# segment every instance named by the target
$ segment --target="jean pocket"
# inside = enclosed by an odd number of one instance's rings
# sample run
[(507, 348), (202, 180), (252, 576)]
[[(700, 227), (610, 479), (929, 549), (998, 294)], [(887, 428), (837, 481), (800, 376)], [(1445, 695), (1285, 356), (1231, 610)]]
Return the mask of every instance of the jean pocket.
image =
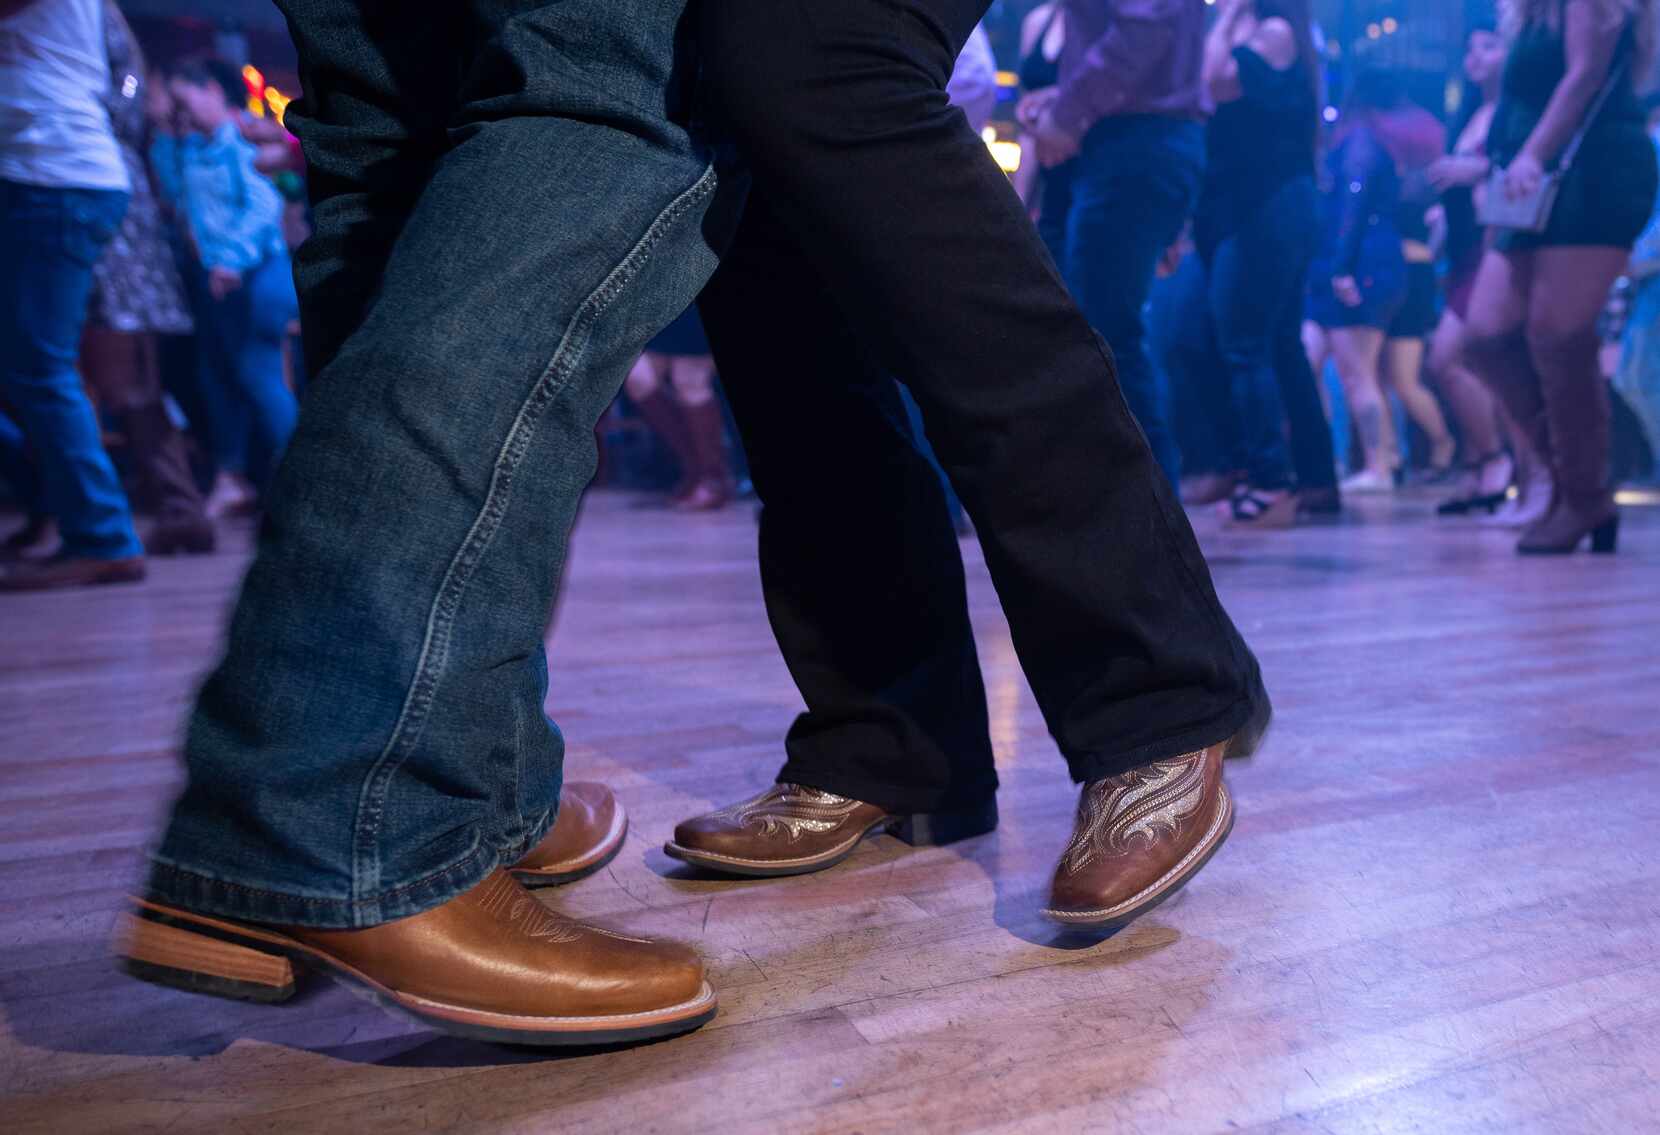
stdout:
[(70, 259), (85, 267), (91, 267), (97, 263), (114, 234), (125, 212), (127, 195), (112, 192), (82, 191), (68, 190), (60, 214), (61, 248)]

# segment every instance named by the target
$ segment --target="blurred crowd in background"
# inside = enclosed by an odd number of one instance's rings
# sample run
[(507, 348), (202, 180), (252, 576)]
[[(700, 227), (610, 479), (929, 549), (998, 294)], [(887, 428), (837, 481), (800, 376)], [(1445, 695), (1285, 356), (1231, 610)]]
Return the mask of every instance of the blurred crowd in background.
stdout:
[[(1351, 65), (1306, 0), (1218, 0), (1186, 49), (1202, 54), (1201, 87), (1178, 91), (1148, 58), (1143, 112), (1092, 127), (1082, 146), (1063, 129), (1068, 108), (1059, 61), (1080, 11), (1136, 6), (1131, 0), (1065, 0), (1014, 14), (1019, 37), (976, 35), (962, 55), (950, 93), (1011, 176), (1081, 305), (1114, 349), (1126, 396), (1163, 467), (1191, 504), (1216, 506), (1233, 527), (1275, 529), (1342, 513), (1345, 499), (1425, 485), (1439, 514), (1527, 530), (1594, 478), (1652, 483), (1660, 424), (1660, 237), (1651, 167), (1630, 157), (1660, 147), (1660, 104), (1648, 86), (1653, 11), (1649, 0), (1598, 0), (1631, 16), (1578, 160), (1595, 196), (1566, 188), (1552, 224), (1582, 226), (1552, 246), (1615, 248), (1617, 256), (1557, 257), (1527, 280), (1502, 279), (1486, 256), (1534, 240), (1485, 230), (1479, 220), (1496, 172), (1524, 170), (1528, 138), (1563, 75), (1560, 0), (1527, 0), (1464, 20), (1463, 61), (1439, 105), (1423, 105), (1388, 67)], [(280, 120), (288, 99), (248, 57), (177, 51), (157, 66), (113, 0), (0, 0), (0, 350), (0, 492), (18, 515), (4, 533), (5, 587), (72, 585), (143, 578), (145, 555), (212, 553), (222, 524), (256, 514), (305, 392), (289, 252), (307, 235), (303, 158)], [(693, 308), (653, 341), (600, 426), (601, 481), (686, 512), (719, 510), (746, 493), (744, 462), (720, 394), (718, 370)], [(1596, 397), (1578, 387), (1585, 351), (1595, 355)], [(792, 359), (778, 358), (778, 382), (788, 382)]]

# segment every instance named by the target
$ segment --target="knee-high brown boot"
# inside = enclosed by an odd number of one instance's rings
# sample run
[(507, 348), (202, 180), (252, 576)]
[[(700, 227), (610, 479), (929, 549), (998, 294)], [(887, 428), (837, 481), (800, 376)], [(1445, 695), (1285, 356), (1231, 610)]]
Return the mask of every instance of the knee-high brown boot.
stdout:
[(154, 401), (123, 414), (123, 425), (142, 492), (156, 504), (158, 521), (145, 543), (148, 551), (156, 556), (178, 553), (201, 554), (213, 551), (216, 543), (215, 529), (206, 515), (203, 498), (194, 480), (183, 440), (160, 401)]
[(641, 417), (647, 425), (667, 446), (680, 468), (680, 478), (670, 495), (672, 501), (682, 501), (694, 491), (698, 479), (697, 452), (682, 408), (666, 390), (659, 389), (644, 397), (631, 399)]
[(1600, 373), (1590, 370), (1588, 383), (1577, 376), (1548, 378), (1543, 381), (1544, 417), (1548, 433), (1550, 461), (1555, 485), (1551, 510), (1525, 531), (1517, 548), (1521, 554), (1565, 554), (1573, 552), (1584, 538), (1590, 535), (1593, 552), (1614, 552), (1618, 530), (1618, 514), (1609, 484), (1609, 461), (1612, 413), (1608, 392)]
[(731, 477), (725, 449), (725, 420), (718, 400), (712, 398), (700, 404), (682, 405), (695, 455), (696, 483), (692, 490), (680, 503), (681, 508), (692, 511), (714, 510), (725, 506), (730, 501), (732, 492)]

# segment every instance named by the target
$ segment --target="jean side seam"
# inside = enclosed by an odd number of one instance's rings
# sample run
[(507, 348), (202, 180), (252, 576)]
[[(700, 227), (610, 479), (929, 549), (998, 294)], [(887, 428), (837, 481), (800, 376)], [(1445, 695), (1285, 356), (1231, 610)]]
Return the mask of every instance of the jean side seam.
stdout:
[(378, 842), (385, 800), (391, 778), (418, 740), (447, 662), (450, 636), (465, 590), (506, 513), (516, 472), (532, 442), (541, 415), (567, 385), (583, 355), (594, 324), (642, 270), (653, 249), (680, 218), (714, 192), (716, 173), (711, 163), (697, 181), (673, 200), (654, 220), (629, 252), (582, 302), (545, 369), (521, 405), (498, 453), (483, 506), (447, 569), (431, 607), (414, 678), (388, 741), (363, 782), (354, 834), (352, 892), (354, 901), (365, 902), (365, 892), (378, 893), (380, 885)]

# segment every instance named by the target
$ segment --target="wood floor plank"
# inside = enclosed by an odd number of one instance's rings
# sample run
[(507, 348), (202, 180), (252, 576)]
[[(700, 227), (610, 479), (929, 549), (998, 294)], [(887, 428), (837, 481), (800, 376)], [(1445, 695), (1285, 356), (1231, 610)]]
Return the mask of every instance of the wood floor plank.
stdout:
[(1430, 521), (1423, 498), (1365, 502), (1345, 523), (1270, 535), (1232, 533), (1196, 517), (1221, 592), (1260, 655), (1279, 713), (1263, 753), (1228, 769), (1240, 814), (1230, 845), (1180, 897), (1116, 936), (1087, 943), (1055, 933), (1036, 914), (1076, 799), (1020, 669), (977, 546), (964, 546), (1002, 792), (999, 832), (953, 848), (915, 849), (879, 836), (830, 873), (790, 880), (721, 881), (688, 874), (659, 850), (678, 818), (760, 789), (778, 771), (782, 733), (800, 704), (761, 610), (749, 509), (702, 517), (635, 510), (626, 497), (597, 493), (585, 505), (552, 634), (549, 709), (568, 736), (567, 777), (611, 782), (631, 810), (631, 838), (600, 875), (541, 897), (570, 914), (697, 943), (723, 996), (720, 1016), (698, 1034), (636, 1049), (552, 1055), (448, 1039), (325, 984), (281, 1009), (216, 1001), (136, 983), (113, 968), (108, 937), (180, 777), (176, 746), (191, 693), (210, 664), (252, 533), (233, 529), (221, 555), (159, 562), (143, 586), (0, 599), (0, 1112), (6, 1132), (717, 1132), (1257, 1132), (1263, 1135), (1639, 1131), (1660, 1113), (1660, 657), (1660, 510), (1631, 511), (1618, 557), (1519, 562), (1504, 534)]

